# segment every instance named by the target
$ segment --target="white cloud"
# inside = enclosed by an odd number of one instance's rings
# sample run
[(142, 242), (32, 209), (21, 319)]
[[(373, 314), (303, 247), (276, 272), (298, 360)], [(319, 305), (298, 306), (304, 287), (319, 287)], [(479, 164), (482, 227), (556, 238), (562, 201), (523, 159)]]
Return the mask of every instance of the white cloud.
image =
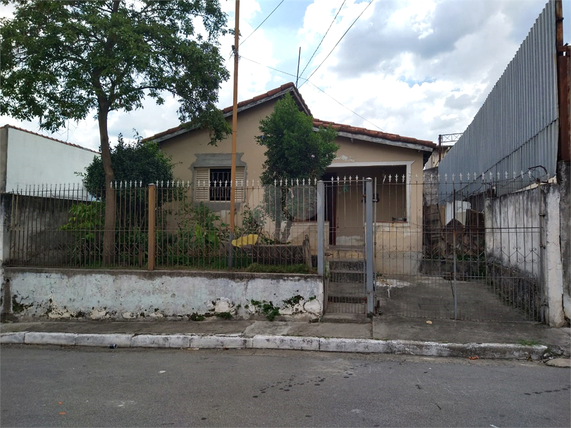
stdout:
[[(321, 119), (370, 128), (417, 138), (435, 141), (441, 133), (462, 132), (468, 125), (528, 33), (547, 0), (375, 0), (355, 24), (311, 79), (311, 83), (300, 84), (302, 94), (314, 116)], [(305, 67), (338, 10), (343, 0), (305, 0), (287, 1), (253, 34), (254, 30), (278, 4), (280, 0), (249, 0), (241, 2), (240, 19), (241, 40), (251, 36), (240, 48), (239, 79), (239, 100), (247, 99), (295, 79), (299, 50), (301, 46), (301, 71)], [(130, 138), (134, 127), (145, 137), (178, 125), (176, 98), (167, 98), (164, 106), (156, 106), (152, 100), (146, 100), (143, 109), (128, 113), (117, 112), (110, 116), (110, 132), (114, 142), (119, 132)], [(367, 1), (347, 0), (325, 39), (303, 75), (307, 78), (325, 58), (352, 23), (367, 5)], [(53, 137), (97, 149), (99, 145), (98, 125), (92, 117), (78, 124), (72, 123)], [(232, 74), (234, 61), (230, 51), (234, 41), (233, 35), (227, 35), (219, 41), (226, 66)], [(233, 76), (221, 86), (219, 108), (232, 105)], [(222, 8), (229, 15), (228, 26), (234, 27), (234, 1), (221, 1)], [(0, 123), (7, 122), (34, 131), (38, 130), (37, 124), (20, 122), (0, 116)], [(564, 16), (570, 19), (569, 2), (564, 2)], [(290, 75), (273, 70), (266, 66), (286, 72)], [(565, 40), (570, 39), (565, 27)]]

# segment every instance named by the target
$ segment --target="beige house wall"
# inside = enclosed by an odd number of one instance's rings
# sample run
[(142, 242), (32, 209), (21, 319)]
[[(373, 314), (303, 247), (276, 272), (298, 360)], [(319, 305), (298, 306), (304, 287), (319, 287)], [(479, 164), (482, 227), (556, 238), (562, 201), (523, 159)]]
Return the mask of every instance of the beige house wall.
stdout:
[[(397, 273), (417, 269), (422, 249), (422, 191), (423, 151), (371, 142), (358, 141), (339, 136), (336, 141), (340, 147), (334, 161), (327, 172), (335, 174), (340, 178), (370, 177), (376, 180), (379, 202), (374, 204), (377, 221), (375, 225), (376, 271)], [(239, 112), (237, 143), (238, 158), (245, 163), (245, 177), (247, 185), (243, 200), (237, 202), (238, 213), (245, 203), (253, 209), (262, 203), (263, 191), (258, 185), (263, 169), (265, 148), (257, 144), (255, 137), (260, 135), (259, 122), (273, 112), (274, 102), (266, 102)], [(193, 167), (198, 155), (231, 153), (231, 136), (214, 146), (209, 144), (210, 134), (204, 130), (195, 130), (162, 142), (159, 147), (175, 161), (174, 175), (176, 179), (193, 182)], [(362, 188), (354, 187), (348, 193), (344, 186), (338, 186), (336, 215), (337, 245), (363, 245), (364, 233)], [(301, 243), (307, 234), (310, 238), (313, 253), (317, 251), (317, 226), (315, 222), (304, 221), (293, 224), (290, 236), (290, 243)], [(224, 221), (229, 215), (229, 202), (210, 202), (209, 206), (220, 213)], [(273, 233), (273, 224), (268, 220), (265, 231)], [(389, 186), (380, 184), (390, 175), (392, 180)], [(399, 172), (398, 182), (394, 182), (395, 171)], [(403, 178), (401, 173), (405, 173), (406, 183), (402, 183)], [(241, 225), (241, 218), (236, 218), (237, 225)]]
[[(374, 187), (373, 193), (377, 194), (374, 205), (375, 230), (374, 242), (376, 250), (375, 256), (377, 272), (395, 275), (414, 272), (418, 270), (422, 252), (422, 203), (423, 153), (419, 151), (370, 143), (351, 141), (347, 138), (339, 138), (340, 149), (335, 160), (328, 169), (328, 173), (336, 174), (344, 184), (337, 186), (336, 235), (336, 245), (357, 246), (364, 245), (364, 236), (365, 232), (363, 194), (362, 184), (348, 183), (349, 176), (354, 181), (356, 177), (373, 179)], [(398, 177), (393, 176), (398, 171)]]
[[(192, 171), (192, 165), (197, 159), (197, 154), (228, 154), (232, 152), (232, 135), (215, 145), (209, 145), (210, 135), (208, 130), (199, 129), (189, 132), (160, 143), (160, 148), (171, 157), (175, 163), (174, 173), (175, 179), (192, 182), (193, 178)], [(248, 109), (239, 113), (239, 118), (237, 132), (237, 153), (242, 155), (241, 159), (246, 163), (246, 180), (258, 180), (262, 172), (265, 159), (263, 147), (257, 144), (255, 137), (260, 135), (259, 126), (260, 120), (272, 113), (274, 104), (268, 102)], [(227, 120), (231, 125), (231, 117)]]

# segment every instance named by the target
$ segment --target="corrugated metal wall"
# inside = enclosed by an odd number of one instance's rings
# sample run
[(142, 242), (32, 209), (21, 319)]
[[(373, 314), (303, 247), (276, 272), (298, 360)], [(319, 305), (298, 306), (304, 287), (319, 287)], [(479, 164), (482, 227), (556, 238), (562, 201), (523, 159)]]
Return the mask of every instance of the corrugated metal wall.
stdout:
[[(511, 177), (515, 174), (527, 173), (528, 168), (541, 165), (546, 169), (549, 176), (555, 175), (558, 144), (557, 58), (556, 37), (556, 15), (555, 0), (550, 0), (538, 18), (523, 43), (469, 126), (458, 141), (441, 162), (439, 168), (440, 177), (471, 173), (480, 176), (484, 172), (488, 178), (490, 171), (496, 178), (498, 172), (503, 180), (506, 173)], [(479, 179), (468, 187), (480, 188), (481, 184)], [(533, 178), (525, 174), (528, 180), (520, 180), (523, 187)]]

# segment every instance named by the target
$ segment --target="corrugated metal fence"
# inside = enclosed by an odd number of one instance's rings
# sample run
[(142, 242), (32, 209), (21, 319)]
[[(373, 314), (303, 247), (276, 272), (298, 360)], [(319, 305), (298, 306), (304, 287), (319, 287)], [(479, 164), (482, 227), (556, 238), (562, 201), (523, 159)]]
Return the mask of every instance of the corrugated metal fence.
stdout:
[[(530, 167), (541, 165), (546, 175), (553, 176), (556, 172), (559, 124), (558, 111), (556, 19), (556, 1), (550, 0), (537, 19), (535, 24), (469, 126), (455, 145), (441, 162), (439, 168), (440, 175), (450, 177), (459, 171), (490, 174), (499, 174), (520, 175), (527, 172)], [(471, 192), (482, 183), (478, 181), (467, 184), (467, 190)], [(526, 186), (530, 182), (521, 181), (522, 186)]]

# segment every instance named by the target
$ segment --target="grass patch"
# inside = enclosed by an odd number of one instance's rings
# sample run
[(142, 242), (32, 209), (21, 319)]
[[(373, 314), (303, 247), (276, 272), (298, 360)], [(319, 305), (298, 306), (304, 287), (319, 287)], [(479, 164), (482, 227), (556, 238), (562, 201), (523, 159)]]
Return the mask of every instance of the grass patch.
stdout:
[(228, 320), (232, 318), (232, 314), (229, 312), (221, 312), (219, 313), (215, 313), (216, 317), (223, 319), (227, 319)]

